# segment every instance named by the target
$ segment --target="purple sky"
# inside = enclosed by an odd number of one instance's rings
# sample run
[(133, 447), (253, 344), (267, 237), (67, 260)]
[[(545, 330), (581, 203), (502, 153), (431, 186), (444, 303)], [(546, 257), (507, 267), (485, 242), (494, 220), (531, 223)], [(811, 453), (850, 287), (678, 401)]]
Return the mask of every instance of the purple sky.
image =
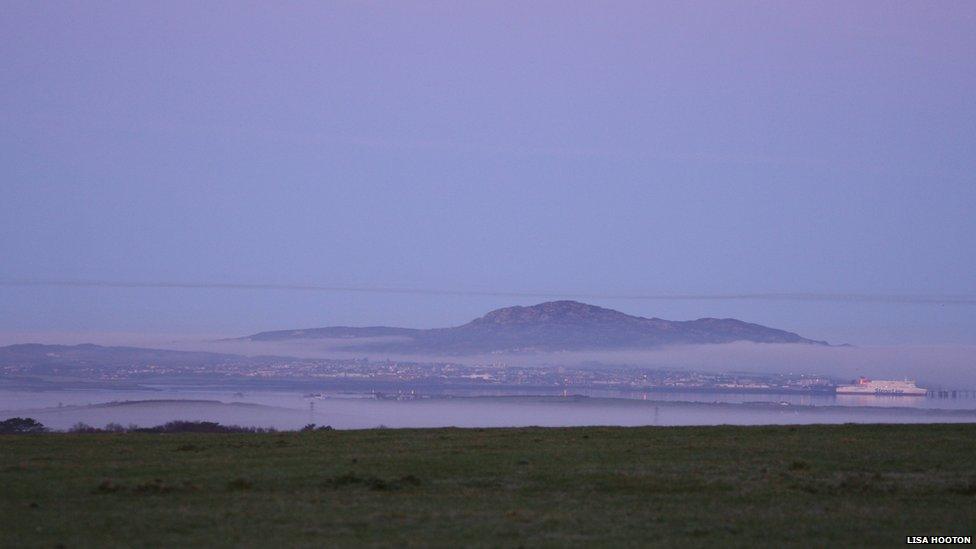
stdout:
[[(303, 3), (181, 2), (7, 2), (0, 11), (0, 281), (53, 279), (326, 285), (580, 294), (662, 294), (799, 293), (976, 295), (976, 3), (970, 2), (325, 2)], [(227, 334), (333, 324), (452, 325), (499, 306), (542, 301), (536, 298), (218, 289), (31, 287), (0, 286), (0, 332), (141, 332)], [(796, 301), (588, 299), (629, 313), (678, 319), (728, 315), (799, 332), (814, 339), (859, 343), (976, 343), (976, 305)]]

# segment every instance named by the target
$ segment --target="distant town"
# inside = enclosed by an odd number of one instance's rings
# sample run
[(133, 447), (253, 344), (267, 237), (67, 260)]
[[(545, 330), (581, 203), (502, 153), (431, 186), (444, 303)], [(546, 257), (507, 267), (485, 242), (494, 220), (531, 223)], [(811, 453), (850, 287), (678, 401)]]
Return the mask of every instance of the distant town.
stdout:
[(149, 361), (141, 360), (46, 362), (7, 360), (0, 364), (0, 377), (7, 379), (76, 380), (154, 384), (180, 379), (217, 382), (286, 381), (320, 384), (324, 386), (365, 390), (398, 387), (414, 387), (472, 389), (599, 389), (625, 391), (725, 391), (748, 392), (832, 392), (839, 382), (826, 376), (805, 374), (710, 373), (680, 369), (654, 369), (641, 367), (575, 366), (539, 366), (525, 367), (502, 364), (471, 365), (445, 362), (373, 361), (362, 359), (307, 359), (220, 355), (222, 360)]

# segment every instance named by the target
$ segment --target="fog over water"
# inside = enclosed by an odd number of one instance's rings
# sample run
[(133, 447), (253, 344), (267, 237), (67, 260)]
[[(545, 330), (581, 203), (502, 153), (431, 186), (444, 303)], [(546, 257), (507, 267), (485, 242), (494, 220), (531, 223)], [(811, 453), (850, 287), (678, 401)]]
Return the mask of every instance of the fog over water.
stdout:
[[(29, 342), (68, 344), (87, 343), (237, 354), (248, 356), (271, 355), (305, 358), (358, 358), (460, 363), (465, 364), (504, 364), (514, 366), (602, 365), (609, 368), (624, 366), (685, 369), (712, 372), (739, 371), (765, 373), (806, 373), (826, 375), (843, 380), (854, 379), (861, 375), (881, 379), (915, 379), (919, 385), (934, 388), (976, 389), (976, 345), (950, 344), (877, 345), (867, 346), (825, 346), (762, 344), (744, 342), (716, 345), (665, 347), (656, 350), (529, 353), (495, 353), (487, 355), (412, 355), (349, 350), (349, 340), (321, 339), (278, 341), (250, 341), (227, 335), (191, 336), (184, 334), (118, 333), (21, 333), (0, 334), (0, 345)], [(385, 339), (381, 338), (362, 338), (356, 344)]]
[[(431, 388), (421, 400), (396, 401), (375, 399), (368, 393), (330, 393), (328, 383), (307, 382), (292, 390), (249, 387), (184, 385), (155, 386), (145, 390), (63, 390), (29, 391), (0, 389), (0, 417), (29, 415), (56, 429), (66, 429), (79, 422), (101, 427), (109, 422), (150, 426), (178, 419), (216, 421), (226, 424), (295, 429), (311, 422), (343, 429), (387, 427), (502, 427), (507, 426), (776, 424), (976, 421), (976, 400), (971, 397), (956, 399), (819, 395), (635, 392), (575, 389), (565, 394), (556, 389), (467, 390), (445, 395), (443, 389)], [(825, 375), (842, 380), (864, 375), (880, 379), (914, 378), (922, 388), (976, 389), (976, 347), (959, 345), (843, 347), (749, 343), (664, 347), (655, 350), (583, 352), (505, 353), (472, 356), (400, 355), (349, 350), (347, 340), (298, 340), (278, 342), (254, 342), (241, 339), (112, 334), (94, 337), (90, 334), (64, 334), (57, 339), (64, 343), (93, 342), (110, 345), (132, 345), (179, 350), (195, 350), (248, 355), (272, 355), (311, 358), (358, 358), (450, 362), (475, 365), (625, 367), (665, 368), (710, 372), (806, 373)], [(311, 399), (308, 393), (324, 392), (328, 398)]]
[(591, 392), (592, 396), (569, 395), (505, 396), (473, 396), (420, 398), (416, 400), (383, 400), (366, 393), (324, 393), (324, 397), (312, 398), (303, 391), (256, 391), (238, 392), (231, 389), (158, 388), (152, 391), (77, 390), (73, 391), (24, 391), (0, 390), (0, 418), (30, 415), (53, 429), (67, 429), (79, 422), (99, 427), (111, 422), (127, 425), (152, 426), (175, 420), (203, 420), (238, 425), (296, 429), (310, 422), (342, 429), (386, 427), (494, 427), (612, 425), (623, 426), (666, 425), (862, 423), (976, 422), (976, 400), (972, 397), (949, 399), (898, 397), (835, 397), (831, 395), (795, 395), (695, 393), (635, 393)]
[(805, 373), (825, 375), (844, 380), (865, 376), (883, 379), (914, 379), (923, 387), (976, 389), (976, 345), (830, 346), (775, 344), (741, 342), (717, 345), (695, 345), (664, 347), (655, 350), (615, 351), (508, 353), (460, 356), (440, 355), (410, 355), (348, 350), (349, 342), (338, 340), (296, 340), (277, 342), (259, 342), (236, 339), (210, 340), (190, 339), (172, 340), (157, 340), (157, 347), (182, 350), (197, 350), (247, 355), (275, 355), (314, 358), (359, 358), (461, 363), (466, 364), (503, 364), (513, 366), (543, 366), (602, 365), (609, 368), (624, 366), (684, 369), (711, 372), (740, 371), (766, 373)]

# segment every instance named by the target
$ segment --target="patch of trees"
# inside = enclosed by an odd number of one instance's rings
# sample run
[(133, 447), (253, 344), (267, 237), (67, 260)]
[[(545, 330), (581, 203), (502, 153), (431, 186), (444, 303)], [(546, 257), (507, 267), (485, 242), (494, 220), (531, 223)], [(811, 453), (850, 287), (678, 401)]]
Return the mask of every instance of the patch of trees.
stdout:
[[(254, 427), (234, 425), (223, 425), (217, 422), (203, 421), (188, 421), (179, 420), (152, 427), (142, 427), (132, 424), (125, 426), (118, 423), (109, 423), (102, 428), (96, 427), (80, 422), (68, 429), (68, 433), (84, 434), (103, 433), (274, 433), (279, 431), (273, 428)], [(43, 424), (32, 418), (15, 417), (0, 421), (0, 434), (33, 434), (51, 432)], [(317, 426), (313, 424), (309, 424), (300, 429), (301, 432), (324, 431), (330, 431), (334, 429), (330, 426)]]
[(152, 427), (141, 427), (134, 425), (126, 427), (116, 423), (109, 423), (103, 428), (98, 428), (79, 422), (67, 431), (71, 433), (272, 433), (277, 431), (273, 428), (249, 427), (234, 425), (223, 425), (217, 422), (203, 421), (188, 421), (178, 420)]
[(300, 431), (302, 432), (325, 431), (331, 431), (334, 429), (330, 426), (318, 426), (314, 423), (309, 423), (303, 427)]
[(47, 432), (48, 430), (43, 424), (32, 418), (13, 417), (0, 422), (0, 434), (34, 434)]

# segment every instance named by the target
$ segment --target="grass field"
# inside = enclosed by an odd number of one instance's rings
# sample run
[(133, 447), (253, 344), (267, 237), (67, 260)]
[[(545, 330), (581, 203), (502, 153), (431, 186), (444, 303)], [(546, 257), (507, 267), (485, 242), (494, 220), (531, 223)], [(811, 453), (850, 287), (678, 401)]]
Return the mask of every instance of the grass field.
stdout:
[(0, 544), (6, 547), (203, 546), (439, 545), (530, 546), (594, 545), (598, 546), (795, 544), (902, 545), (907, 535), (976, 535), (976, 425), (951, 425), (865, 425), (757, 427), (376, 430), (270, 434), (56, 434), (0, 437)]

